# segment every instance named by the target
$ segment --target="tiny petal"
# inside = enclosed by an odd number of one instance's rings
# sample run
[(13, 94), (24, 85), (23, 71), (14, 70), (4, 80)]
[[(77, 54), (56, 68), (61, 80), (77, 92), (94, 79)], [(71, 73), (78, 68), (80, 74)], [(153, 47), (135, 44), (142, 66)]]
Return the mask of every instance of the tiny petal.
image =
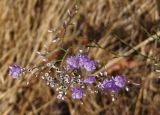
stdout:
[(96, 80), (94, 76), (88, 76), (84, 79), (84, 83), (95, 83), (95, 79)]
[(121, 88), (124, 88), (126, 85), (127, 80), (126, 79), (124, 76), (116, 76), (114, 79), (115, 85)]
[(75, 99), (81, 99), (84, 95), (84, 90), (80, 88), (72, 88), (72, 93), (73, 91), (72, 96), (72, 98)]
[(12, 78), (16, 79), (23, 74), (23, 70), (22, 69), (19, 65), (15, 64), (9, 67), (9, 74)]

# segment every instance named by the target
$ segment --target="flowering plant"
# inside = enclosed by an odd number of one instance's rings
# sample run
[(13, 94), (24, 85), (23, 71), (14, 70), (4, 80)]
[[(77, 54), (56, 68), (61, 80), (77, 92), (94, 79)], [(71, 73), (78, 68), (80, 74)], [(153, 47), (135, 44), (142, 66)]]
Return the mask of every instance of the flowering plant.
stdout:
[[(46, 65), (42, 66), (39, 68), (37, 67), (28, 69), (31, 71), (36, 70), (40, 72), (45, 69), (49, 69), (50, 70), (46, 72), (41, 75), (41, 78), (46, 80), (48, 84), (51, 88), (55, 88), (55, 89), (58, 93), (57, 98), (60, 99), (64, 100), (64, 99), (68, 93), (68, 92), (72, 92), (71, 97), (73, 99), (82, 99), (85, 95), (86, 97), (86, 92), (93, 93), (97, 93), (100, 91), (108, 91), (112, 93), (113, 98), (114, 100), (114, 95), (118, 93), (118, 91), (125, 88), (127, 83), (127, 80), (125, 76), (119, 75), (116, 76), (111, 78), (107, 75), (107, 72), (101, 72), (95, 75), (93, 72), (97, 69), (97, 62), (94, 60), (90, 59), (87, 55), (81, 54), (77, 55), (79, 56), (71, 55), (66, 59), (64, 66), (58, 66), (55, 61), (53, 62), (47, 63)], [(14, 64), (16, 65), (9, 66), (10, 70), (9, 72), (12, 77), (13, 78), (17, 79), (25, 73), (27, 69), (23, 68), (18, 65)]]
[[(73, 10), (68, 10), (68, 14), (69, 18), (64, 21), (62, 28), (62, 29), (59, 34), (59, 31), (53, 39), (53, 43), (58, 42), (61, 50), (63, 50), (65, 53), (62, 59), (58, 60), (53, 60), (49, 61), (46, 57), (44, 60), (45, 62), (43, 65), (29, 68), (30, 69), (24, 68), (16, 64), (11, 65), (9, 68), (9, 74), (12, 78), (17, 79), (21, 78), (22, 76), (28, 72), (32, 74), (32, 76), (37, 76), (46, 81), (48, 85), (52, 88), (53, 88), (58, 92), (57, 97), (59, 99), (64, 100), (70, 92), (73, 93), (69, 96), (73, 99), (79, 100), (83, 98), (88, 92), (92, 94), (94, 93), (103, 92), (108, 92), (111, 94), (113, 102), (115, 100), (115, 96), (120, 90), (125, 89), (128, 91), (127, 85), (128, 81), (126, 77), (123, 75), (109, 76), (106, 71), (102, 71), (95, 74), (94, 72), (98, 69), (98, 64), (100, 63), (95, 60), (90, 58), (86, 53), (81, 50), (78, 54), (74, 54), (68, 55), (68, 52), (69, 48), (64, 50), (63, 45), (63, 39), (65, 35), (67, 27), (71, 25), (72, 25), (71, 20), (75, 15), (77, 11), (77, 7), (76, 4)], [(45, 57), (45, 54), (42, 55), (42, 53), (38, 52), (41, 56)], [(50, 30), (49, 32), (54, 32), (52, 31)], [(48, 51), (45, 52), (48, 53)], [(55, 32), (56, 30), (53, 31)]]

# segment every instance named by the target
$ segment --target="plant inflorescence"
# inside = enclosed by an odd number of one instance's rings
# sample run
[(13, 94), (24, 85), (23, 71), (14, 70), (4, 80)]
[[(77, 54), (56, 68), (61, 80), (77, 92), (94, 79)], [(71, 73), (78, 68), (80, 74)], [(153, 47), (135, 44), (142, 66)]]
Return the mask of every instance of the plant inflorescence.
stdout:
[(88, 55), (85, 51), (81, 50), (78, 51), (80, 52), (69, 54), (70, 48), (64, 48), (63, 45), (63, 41), (66, 33), (67, 27), (73, 25), (72, 20), (73, 18), (76, 14), (78, 9), (77, 5), (75, 5), (72, 10), (68, 10), (67, 12), (68, 14), (68, 18), (63, 22), (62, 27), (57, 29), (49, 30), (49, 32), (56, 32), (55, 36), (53, 38), (52, 42), (54, 43), (56, 42), (59, 46), (60, 47), (56, 49), (61, 49), (64, 53), (62, 59), (57, 59), (59, 60), (54, 59), (50, 60), (48, 59), (47, 54), (50, 52), (46, 51), (44, 52), (46, 53), (37, 52), (40, 56), (44, 57), (42, 61), (46, 62), (41, 65), (33, 67), (27, 68), (23, 68), (20, 66), (16, 64), (11, 65), (9, 68), (9, 74), (12, 78), (16, 79), (20, 79), (24, 75), (27, 73), (31, 73), (32, 76), (40, 77), (42, 79), (52, 88), (56, 91), (57, 91), (57, 98), (63, 100), (67, 97), (69, 97), (76, 100), (80, 100), (88, 94), (88, 93), (93, 94), (100, 92), (108, 92), (111, 94), (113, 102), (115, 99), (115, 95), (121, 90), (126, 89), (127, 92), (129, 90), (128, 89), (127, 85), (129, 81), (126, 77), (127, 76), (121, 75), (111, 76), (107, 74), (107, 71), (101, 71), (95, 74), (94, 72), (99, 69), (98, 66), (99, 62), (95, 60), (88, 56)]

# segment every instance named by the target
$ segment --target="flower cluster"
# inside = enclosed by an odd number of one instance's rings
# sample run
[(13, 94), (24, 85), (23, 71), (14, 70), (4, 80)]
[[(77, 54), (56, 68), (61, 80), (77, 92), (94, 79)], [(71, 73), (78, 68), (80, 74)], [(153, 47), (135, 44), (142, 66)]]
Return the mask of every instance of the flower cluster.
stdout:
[(81, 68), (80, 67), (85, 69), (87, 71), (92, 71), (96, 69), (96, 61), (90, 59), (85, 55), (81, 55), (77, 57), (75, 56), (70, 56), (67, 60), (67, 64), (68, 64), (66, 68), (68, 70), (72, 70), (77, 68)]
[(15, 64), (13, 65), (12, 65), (8, 68), (10, 69), (9, 74), (11, 76), (15, 79), (19, 79), (17, 78), (23, 74), (23, 70), (19, 65)]
[(84, 79), (84, 83), (90, 83), (91, 84), (96, 82), (95, 76), (88, 76)]
[[(113, 93), (118, 93), (118, 91), (125, 88), (126, 86), (127, 81), (125, 77), (121, 75), (116, 76), (111, 79), (109, 79), (110, 77), (104, 72), (105, 73), (100, 72), (99, 74), (95, 75), (90, 72), (98, 68), (95, 67), (97, 63), (86, 55), (82, 55), (76, 56), (72, 55), (70, 56), (66, 59), (66, 63), (63, 67), (56, 65), (56, 62), (50, 62), (40, 67), (30, 68), (30, 70), (39, 70), (34, 72), (34, 75), (39, 76), (44, 80), (45, 80), (50, 87), (55, 89), (58, 93), (57, 98), (62, 100), (67, 96), (68, 92), (69, 92), (73, 93), (70, 95), (72, 99), (74, 99), (78, 100), (83, 98), (86, 94), (86, 92), (94, 93), (98, 93), (98, 91), (103, 91), (101, 92), (109, 91)], [(19, 78), (26, 69), (23, 69), (19, 66), (15, 64), (15, 65), (10, 66), (10, 72), (9, 70), (10, 75), (14, 78)], [(45, 68), (49, 68), (49, 72), (42, 72)], [(98, 79), (101, 78), (103, 79)]]
[(123, 76), (115, 76), (114, 78), (107, 80), (109, 79), (104, 80), (101, 85), (102, 89), (110, 91), (114, 93), (121, 89), (125, 88), (127, 81), (125, 77)]
[(73, 91), (72, 96), (72, 98), (75, 99), (81, 99), (84, 95), (84, 90), (80, 88), (72, 88), (72, 93)]

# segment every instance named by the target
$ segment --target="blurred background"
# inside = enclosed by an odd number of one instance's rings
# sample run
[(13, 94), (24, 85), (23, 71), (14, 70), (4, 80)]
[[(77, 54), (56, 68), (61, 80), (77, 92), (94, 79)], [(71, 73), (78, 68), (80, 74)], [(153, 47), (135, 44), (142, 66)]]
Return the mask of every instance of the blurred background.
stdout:
[[(121, 91), (115, 102), (112, 102), (110, 97), (106, 94), (99, 93), (95, 95), (90, 96), (83, 99), (83, 106), (80, 102), (71, 100), (59, 101), (56, 98), (55, 92), (41, 80), (33, 79), (31, 84), (26, 85), (26, 81), (20, 80), (17, 81), (12, 79), (8, 74), (8, 69), (9, 65), (16, 63), (24, 67), (28, 67), (42, 62), (40, 58), (36, 55), (36, 51), (42, 51), (45, 49), (44, 45), (50, 44), (53, 34), (48, 33), (48, 29), (56, 28), (62, 25), (67, 15), (66, 11), (74, 6), (75, 2), (74, 0), (0, 0), (0, 115), (81, 115), (156, 115), (160, 115), (160, 74), (154, 71), (159, 69), (155, 64), (159, 65), (160, 49), (159, 51), (160, 43), (160, 0), (150, 0), (80, 0), (78, 12), (76, 16), (72, 19), (75, 24), (73, 28), (72, 27), (68, 29), (64, 39), (64, 44), (74, 43), (78, 46), (75, 48), (75, 52), (79, 50), (81, 44), (95, 42), (102, 46), (105, 50), (98, 48), (91, 48), (89, 54), (92, 57), (97, 60), (100, 60), (102, 64), (107, 66), (107, 70), (110, 75), (118, 74), (122, 74), (126, 75), (128, 79), (141, 84), (140, 86), (129, 85), (130, 92)], [(52, 49), (56, 49), (57, 45), (51, 45)], [(110, 52), (111, 51), (116, 53), (117, 57)], [(56, 54), (50, 57), (55, 58)], [(148, 57), (154, 58), (154, 60), (149, 58)]]

